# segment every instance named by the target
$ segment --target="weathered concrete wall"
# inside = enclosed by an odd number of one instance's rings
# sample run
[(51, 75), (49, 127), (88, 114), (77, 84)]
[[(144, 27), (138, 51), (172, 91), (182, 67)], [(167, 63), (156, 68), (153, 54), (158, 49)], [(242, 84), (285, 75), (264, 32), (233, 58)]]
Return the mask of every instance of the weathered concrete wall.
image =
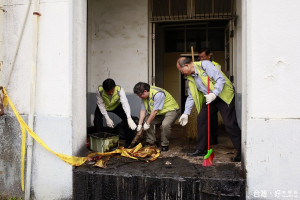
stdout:
[[(34, 131), (53, 151), (69, 155), (76, 155), (83, 154), (82, 150), (85, 149), (86, 137), (86, 106), (85, 102), (86, 86), (86, 8), (86, 2), (64, 0), (60, 1), (42, 0), (40, 4), (40, 11), (42, 15), (39, 20), (38, 60), (37, 66), (36, 97)], [(33, 150), (31, 185), (31, 198), (36, 199), (72, 199), (72, 167), (61, 160), (35, 142)], [(25, 28), (18, 55), (12, 73), (10, 82), (7, 88), (8, 94), (19, 112), (25, 117), (29, 114), (30, 86), (30, 73), (33, 62), (32, 58), (34, 17), (32, 14), (34, 5), (31, 5), (30, 13)], [(20, 190), (21, 183), (20, 174), (20, 134), (19, 123), (15, 120), (5, 121), (4, 127), (17, 127), (5, 133), (6, 140), (0, 140), (1, 151), (5, 154), (6, 158), (11, 157), (8, 164), (6, 160), (0, 157), (1, 169), (0, 178), (1, 182), (0, 187), (0, 195), (11, 194), (22, 198)], [(7, 11), (4, 15), (3, 30), (4, 59), (3, 78), (7, 78), (24, 18), (28, 1), (3, 1), (4, 7)], [(6, 115), (1, 119), (15, 119), (11, 110), (7, 108)], [(14, 144), (13, 148), (8, 148), (7, 144)]]
[[(20, 127), (18, 123), (16, 118), (12, 116), (0, 116), (0, 138), (1, 136), (0, 143), (0, 198), (7, 198), (15, 196), (22, 197), (23, 193), (21, 189), (21, 173), (20, 169), (21, 163), (21, 141), (22, 139)], [(27, 117), (23, 115), (23, 119), (27, 121)]]
[(248, 199), (300, 199), (300, 188), (298, 183), (300, 178), (300, 165), (299, 156), (300, 148), (299, 144), (300, 138), (300, 108), (298, 105), (300, 101), (300, 90), (298, 86), (300, 83), (300, 72), (299, 68), (300, 64), (299, 56), (300, 52), (300, 29), (299, 22), (300, 14), (299, 12), (300, 2), (296, 0), (289, 1), (288, 3), (278, 0), (271, 1), (261, 0), (249, 0), (244, 2), (244, 7), (247, 8), (245, 29), (246, 35), (246, 48), (247, 58), (246, 62), (247, 76), (247, 82), (243, 84), (248, 88), (245, 96), (247, 100), (246, 112), (247, 122), (245, 152), (245, 164), (247, 172), (247, 195)]
[[(0, 69), (2, 72), (3, 58), (3, 13), (6, 11), (4, 10), (0, 10), (1, 11), (0, 14)], [(0, 84), (1, 84), (3, 80), (2, 73), (0, 73)], [(3, 4), (2, 0), (0, 0), (0, 8), (3, 8)]]
[[(1, 165), (0, 182), (0, 193), (3, 198), (7, 197), (7, 198), (15, 196), (22, 197), (23, 193), (21, 189), (21, 136), (21, 132), (19, 124), (10, 110), (6, 110), (6, 115), (1, 117), (1, 127), (0, 154), (1, 152), (0, 161)], [(3, 50), (3, 67), (1, 70), (1, 75), (3, 79), (1, 84), (5, 86), (12, 61), (16, 48), (18, 39), (25, 16), (27, 7), (27, 4), (21, 3), (22, 4), (13, 5), (13, 3), (7, 1), (3, 1), (3, 7), (7, 12), (3, 13)], [(27, 118), (29, 110), (29, 84), (28, 79), (30, 72), (31, 45), (28, 40), (23, 40), (20, 46), (19, 52), (23, 52), (18, 55), (11, 78), (12, 81), (7, 89), (10, 97), (14, 103), (25, 121), (27, 121)], [(30, 37), (29, 27), (25, 27), (24, 34)], [(31, 19), (26, 22), (31, 22)]]
[[(132, 0), (112, 0), (108, 1), (104, 0), (90, 0), (88, 3), (88, 73), (87, 77), (88, 81), (88, 118), (87, 122), (90, 126), (91, 118), (91, 114), (93, 114), (96, 106), (95, 92), (97, 88), (106, 78), (110, 78), (114, 79), (116, 83), (124, 88), (128, 98), (131, 108), (132, 114), (138, 117), (140, 100), (133, 92), (134, 85), (139, 81), (148, 82), (148, 1)], [(114, 116), (112, 120), (118, 120)]]

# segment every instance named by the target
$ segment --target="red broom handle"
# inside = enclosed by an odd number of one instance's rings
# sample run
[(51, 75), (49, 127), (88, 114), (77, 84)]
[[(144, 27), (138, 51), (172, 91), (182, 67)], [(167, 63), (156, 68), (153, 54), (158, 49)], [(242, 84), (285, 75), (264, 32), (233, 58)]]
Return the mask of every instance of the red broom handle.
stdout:
[[(207, 105), (208, 119), (208, 150), (210, 150), (210, 104)], [(210, 80), (208, 75), (208, 85), (207, 89), (208, 91), (208, 95), (210, 93), (210, 89), (209, 84), (210, 86)]]

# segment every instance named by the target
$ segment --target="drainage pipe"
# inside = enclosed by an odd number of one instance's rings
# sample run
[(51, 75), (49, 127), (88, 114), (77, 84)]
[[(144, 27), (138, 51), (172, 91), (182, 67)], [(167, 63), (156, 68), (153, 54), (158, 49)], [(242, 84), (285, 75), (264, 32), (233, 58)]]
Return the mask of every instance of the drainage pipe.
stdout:
[[(34, 9), (33, 16), (34, 14), (33, 22), (34, 20), (33, 33), (33, 48), (31, 72), (30, 85), (30, 109), (28, 119), (28, 125), (33, 131), (34, 121), (35, 108), (36, 88), (36, 77), (37, 59), (38, 41), (39, 23), (39, 19), (40, 15), (39, 10), (39, 4), (40, 4), (39, 0), (35, 0), (34, 3)], [(25, 200), (30, 200), (31, 177), (32, 163), (32, 155), (33, 141), (32, 137), (28, 134), (27, 141), (27, 152), (26, 173), (25, 194)]]

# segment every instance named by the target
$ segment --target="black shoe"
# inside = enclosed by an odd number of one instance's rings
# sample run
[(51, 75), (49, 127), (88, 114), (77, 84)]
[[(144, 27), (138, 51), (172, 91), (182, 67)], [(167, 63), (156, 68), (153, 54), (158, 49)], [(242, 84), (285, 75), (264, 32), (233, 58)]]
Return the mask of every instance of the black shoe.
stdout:
[(205, 156), (207, 153), (207, 151), (203, 151), (197, 150), (195, 152), (191, 153), (187, 153), (188, 156)]
[(232, 162), (241, 162), (241, 156), (242, 155), (238, 154), (230, 160), (232, 160)]
[(168, 149), (168, 146), (161, 146), (161, 151), (168, 151), (169, 147)]

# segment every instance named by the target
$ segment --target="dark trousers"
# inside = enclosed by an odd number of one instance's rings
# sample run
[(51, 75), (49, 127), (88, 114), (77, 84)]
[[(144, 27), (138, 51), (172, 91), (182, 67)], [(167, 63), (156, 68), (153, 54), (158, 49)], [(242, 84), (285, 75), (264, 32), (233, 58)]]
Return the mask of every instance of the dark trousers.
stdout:
[(216, 113), (212, 115), (211, 113), (211, 118), (210, 122), (211, 128), (210, 136), (211, 140), (210, 138), (212, 144), (217, 144), (218, 142), (217, 138), (218, 136), (218, 114), (216, 111)]
[[(94, 122), (95, 131), (98, 132), (102, 132), (104, 130), (103, 123), (103, 116), (97, 104), (96, 106)], [(125, 112), (122, 107), (122, 104), (120, 104), (116, 107), (117, 108), (111, 111), (107, 111), (114, 113), (121, 118), (122, 122), (123, 122), (126, 129), (129, 130), (129, 127), (127, 121), (127, 116)], [(115, 125), (116, 127), (116, 124)]]
[[(219, 110), (223, 119), (225, 128), (233, 144), (235, 149), (239, 152), (241, 151), (241, 131), (238, 125), (236, 116), (235, 103), (235, 98), (233, 99), (229, 105), (223, 101), (223, 100), (218, 97), (210, 104), (210, 108), (211, 116), (212, 116), (216, 115)], [(207, 105), (204, 103), (202, 108), (197, 118), (197, 124), (198, 138), (197, 149), (201, 151), (203, 151), (207, 150), (207, 146), (208, 142), (207, 137), (207, 130), (208, 126), (207, 121), (208, 116), (207, 115)]]

